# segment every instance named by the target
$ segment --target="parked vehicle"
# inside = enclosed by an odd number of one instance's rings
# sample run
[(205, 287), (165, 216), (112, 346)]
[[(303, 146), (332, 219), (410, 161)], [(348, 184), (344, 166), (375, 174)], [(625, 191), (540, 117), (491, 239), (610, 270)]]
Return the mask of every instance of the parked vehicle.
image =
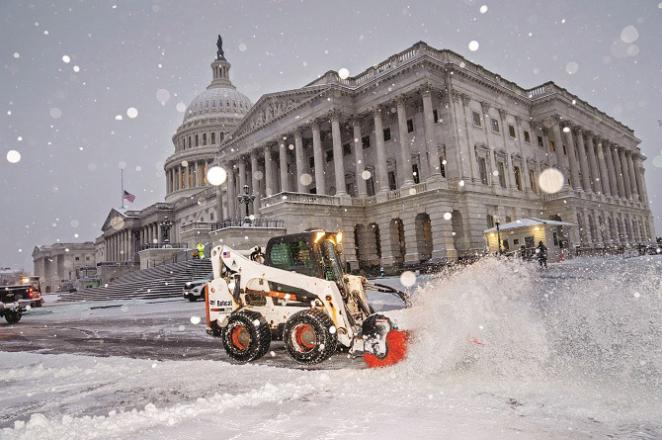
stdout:
[(31, 300), (28, 296), (27, 289), (21, 286), (6, 286), (1, 288), (0, 289), (0, 317), (4, 317), (8, 324), (15, 324), (20, 321), (24, 312), (30, 304)]
[(192, 302), (196, 302), (200, 299), (204, 300), (205, 296), (204, 290), (207, 284), (212, 278), (211, 272), (207, 277), (200, 279), (194, 280), (186, 283), (183, 290), (183, 294), (184, 298)]
[(43, 304), (43, 298), (41, 293), (40, 278), (36, 276), (30, 276), (22, 274), (15, 274), (10, 277), (7, 276), (3, 277), (3, 282), (0, 286), (0, 289), (16, 291), (21, 293), (20, 297), (24, 300), (29, 300), (29, 305), (32, 307), (41, 307)]

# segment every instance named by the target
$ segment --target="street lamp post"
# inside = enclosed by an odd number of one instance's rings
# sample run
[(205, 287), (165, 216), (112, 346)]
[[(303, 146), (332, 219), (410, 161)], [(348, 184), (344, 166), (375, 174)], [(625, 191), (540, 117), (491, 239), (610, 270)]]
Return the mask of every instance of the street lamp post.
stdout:
[(162, 233), (162, 241), (164, 245), (170, 244), (169, 243), (169, 233), (171, 228), (173, 224), (169, 219), (168, 216), (165, 216), (163, 221), (160, 224), (161, 229)]
[(239, 203), (245, 204), (245, 210), (246, 214), (244, 220), (245, 223), (252, 224), (249, 211), (249, 205), (252, 204), (256, 197), (250, 190), (249, 185), (244, 185), (243, 188), (244, 193), (238, 196)]
[(500, 222), (498, 221), (495, 222), (497, 234), (498, 248), (498, 253), (501, 254), (502, 254), (501, 240), (500, 235)]

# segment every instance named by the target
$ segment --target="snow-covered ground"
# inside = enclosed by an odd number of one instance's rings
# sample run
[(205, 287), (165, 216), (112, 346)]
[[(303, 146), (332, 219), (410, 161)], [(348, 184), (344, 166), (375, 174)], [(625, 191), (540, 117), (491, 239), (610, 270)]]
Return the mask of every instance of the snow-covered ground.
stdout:
[[(90, 304), (56, 305), (24, 319), (25, 329), (37, 330), (27, 322), (38, 319), (44, 333), (66, 328), (62, 321), (74, 320), (78, 329), (102, 345), (105, 338), (126, 336), (130, 347), (138, 333), (148, 340), (160, 334), (163, 342), (177, 340), (167, 352), (153, 344), (153, 357), (147, 349), (127, 358), (113, 349), (104, 357), (70, 353), (100, 354), (81, 335), (79, 351), (72, 342), (53, 350), (11, 337), (0, 336), (0, 354), (0, 422), (7, 426), (0, 431), (0, 439), (239, 439), (428, 438), (461, 439), (582, 439), (597, 438), (662, 439), (662, 257), (576, 259), (540, 272), (534, 265), (488, 259), (453, 274), (422, 280), (413, 309), (390, 312), (416, 336), (407, 361), (389, 369), (367, 370), (339, 355), (331, 361), (329, 370), (302, 370), (287, 360), (284, 352), (276, 347), (272, 356), (257, 365), (235, 365), (222, 360), (216, 340), (201, 334), (201, 324), (192, 324), (191, 316), (200, 316), (201, 303), (169, 302), (156, 305), (133, 302), (114, 308), (90, 310)], [(197, 340), (203, 341), (190, 361), (176, 353)], [(52, 335), (53, 345), (70, 336)], [(113, 323), (96, 328), (94, 322)]]

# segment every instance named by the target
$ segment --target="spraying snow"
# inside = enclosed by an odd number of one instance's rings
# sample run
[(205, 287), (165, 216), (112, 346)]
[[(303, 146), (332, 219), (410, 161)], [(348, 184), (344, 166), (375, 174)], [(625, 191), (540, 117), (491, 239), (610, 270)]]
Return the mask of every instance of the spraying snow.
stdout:
[(580, 259), (542, 271), (521, 262), (487, 259), (454, 273), (437, 275), (418, 289), (413, 309), (391, 311), (402, 327), (412, 330), (414, 341), (407, 361), (392, 368), (373, 370), (344, 369), (328, 371), (312, 371), (256, 365), (236, 365), (210, 360), (156, 362), (152, 360), (24, 353), (1, 353), (0, 368), (4, 373), (0, 439), (82, 439), (257, 438), (329, 439), (336, 438), (381, 438), (561, 439), (618, 438), (654, 439), (662, 437), (662, 348), (662, 260), (649, 257), (626, 259)]

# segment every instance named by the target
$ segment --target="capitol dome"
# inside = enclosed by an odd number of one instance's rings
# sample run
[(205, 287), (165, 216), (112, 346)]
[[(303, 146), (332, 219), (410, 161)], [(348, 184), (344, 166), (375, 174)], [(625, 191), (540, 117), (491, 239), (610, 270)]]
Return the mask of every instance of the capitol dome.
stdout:
[(182, 123), (173, 136), (174, 153), (167, 158), (164, 167), (166, 178), (166, 202), (173, 202), (184, 197), (188, 197), (209, 187), (206, 177), (207, 169), (212, 166), (224, 141), (227, 139), (251, 108), (252, 104), (248, 97), (236, 90), (230, 79), (230, 64), (224, 55), (221, 37), (218, 37), (216, 59), (211, 63), (212, 79), (208, 87), (194, 98), (186, 109)]
[(191, 122), (197, 119), (211, 117), (233, 117), (242, 118), (250, 109), (252, 105), (248, 97), (238, 91), (232, 86), (226, 86), (218, 85), (207, 89), (194, 98), (187, 108), (184, 117), (183, 123)]

